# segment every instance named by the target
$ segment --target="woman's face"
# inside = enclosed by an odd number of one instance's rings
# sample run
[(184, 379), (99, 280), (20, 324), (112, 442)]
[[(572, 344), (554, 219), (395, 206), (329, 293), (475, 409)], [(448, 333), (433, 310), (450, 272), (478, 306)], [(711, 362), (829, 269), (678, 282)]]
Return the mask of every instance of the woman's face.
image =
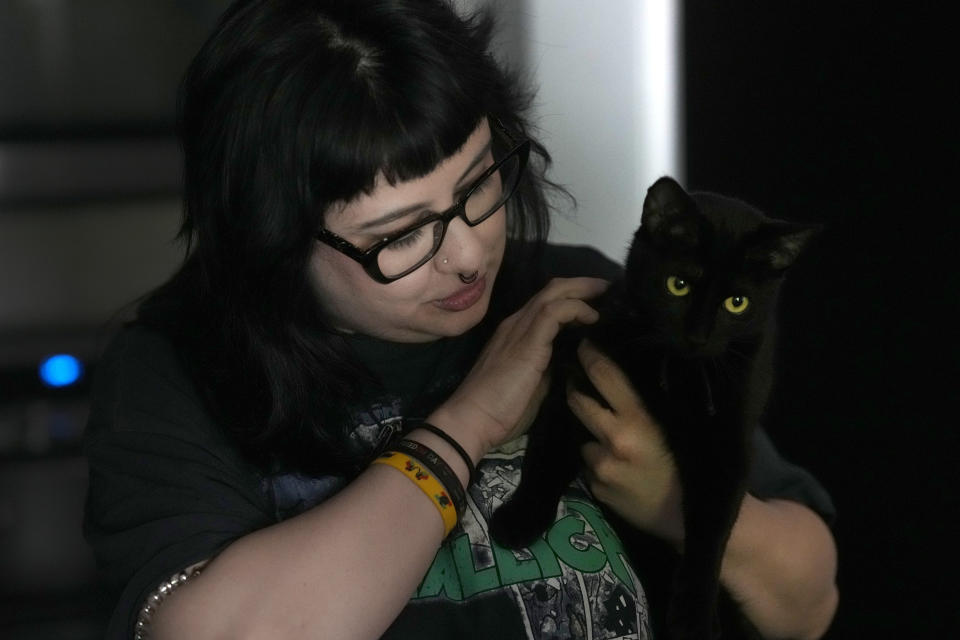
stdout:
[[(337, 329), (400, 342), (422, 342), (462, 334), (480, 322), (487, 310), (493, 285), (502, 261), (506, 238), (506, 213), (502, 209), (475, 227), (469, 227), (460, 217), (451, 221), (442, 244), (431, 260), (413, 272), (389, 284), (375, 282), (358, 263), (327, 245), (317, 242), (310, 266), (312, 283), (328, 321)], [(330, 209), (325, 216), (325, 227), (361, 249), (368, 248), (381, 238), (409, 226), (426, 214), (445, 211), (456, 202), (456, 195), (476, 180), (494, 162), (490, 148), (491, 132), (485, 119), (459, 151), (445, 160), (425, 177), (392, 186), (379, 175), (373, 192)], [(474, 273), (480, 275), (471, 285), (464, 284), (457, 275), (469, 276)], [(401, 210), (407, 211), (398, 219), (388, 214)]]

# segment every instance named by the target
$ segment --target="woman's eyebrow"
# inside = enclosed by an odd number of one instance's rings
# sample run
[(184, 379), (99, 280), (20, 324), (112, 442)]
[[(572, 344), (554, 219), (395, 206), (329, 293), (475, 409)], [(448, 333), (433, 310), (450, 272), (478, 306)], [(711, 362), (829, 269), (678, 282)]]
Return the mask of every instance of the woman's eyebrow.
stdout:
[[(358, 230), (365, 230), (391, 222), (428, 207), (430, 202), (420, 202), (403, 207), (389, 212), (373, 220), (371, 220), (359, 225)], [(457, 185), (460, 185), (473, 170), (481, 163), (491, 150), (492, 144), (492, 138), (478, 153), (473, 159), (458, 179)]]
[(358, 226), (357, 229), (361, 231), (382, 225), (407, 216), (415, 212), (424, 209), (430, 204), (426, 202), (421, 202), (398, 209), (392, 211), (374, 220), (368, 221)]
[(492, 137), (478, 153), (471, 162), (458, 179), (457, 185), (463, 182), (478, 164), (481, 163), (491, 150), (492, 146)]

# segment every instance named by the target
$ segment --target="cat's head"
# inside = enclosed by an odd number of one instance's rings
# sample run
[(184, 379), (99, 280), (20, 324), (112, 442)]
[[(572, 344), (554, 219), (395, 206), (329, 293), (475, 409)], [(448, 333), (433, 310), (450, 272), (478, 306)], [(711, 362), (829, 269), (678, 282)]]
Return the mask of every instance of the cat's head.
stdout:
[(641, 225), (635, 235), (627, 261), (625, 283), (633, 303), (644, 310), (645, 324), (655, 333), (651, 338), (687, 357), (712, 357), (723, 353), (731, 343), (749, 340), (763, 334), (772, 315), (780, 283), (787, 268), (792, 265), (818, 227), (771, 219), (743, 201), (710, 193), (687, 193), (673, 178), (663, 177), (649, 188), (644, 204)]

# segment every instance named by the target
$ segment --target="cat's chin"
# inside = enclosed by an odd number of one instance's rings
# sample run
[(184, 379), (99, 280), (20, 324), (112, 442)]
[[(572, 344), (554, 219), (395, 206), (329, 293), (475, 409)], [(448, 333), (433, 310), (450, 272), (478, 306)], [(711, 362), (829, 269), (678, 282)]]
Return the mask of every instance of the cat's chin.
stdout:
[(723, 354), (723, 350), (719, 348), (695, 347), (684, 346), (676, 349), (675, 355), (681, 359), (690, 362), (714, 359), (719, 357)]

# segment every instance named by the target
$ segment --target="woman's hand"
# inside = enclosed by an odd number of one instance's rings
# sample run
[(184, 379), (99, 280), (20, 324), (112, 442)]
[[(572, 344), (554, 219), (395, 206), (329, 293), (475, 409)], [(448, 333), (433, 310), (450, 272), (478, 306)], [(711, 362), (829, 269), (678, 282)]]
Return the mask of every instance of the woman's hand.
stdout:
[(672, 456), (667, 449), (659, 427), (652, 419), (624, 373), (609, 359), (585, 340), (579, 345), (578, 355), (586, 375), (610, 408), (604, 406), (592, 397), (573, 388), (567, 389), (569, 407), (597, 440), (584, 445), (582, 449), (588, 484), (595, 497), (637, 528), (658, 536), (678, 546), (683, 538), (680, 486)]
[(609, 282), (594, 278), (558, 278), (551, 281), (519, 310), (501, 323), (460, 386), (449, 399), (430, 416), (430, 421), (439, 425), (459, 441), (476, 460), (492, 448), (522, 433), (529, 427), (546, 393), (548, 385), (548, 370), (553, 350), (553, 340), (564, 325), (572, 323), (589, 324), (597, 321), (599, 313), (585, 302), (606, 290)]
[[(764, 637), (819, 638), (825, 632), (837, 608), (836, 569), (836, 548), (831, 533), (820, 517), (804, 505), (786, 500), (761, 500), (746, 494), (725, 551), (720, 578)], [(573, 389), (567, 389), (570, 408), (599, 441), (586, 444), (582, 449), (588, 482), (595, 496), (635, 527), (661, 537), (681, 548), (683, 537), (681, 491), (672, 456), (666, 448), (659, 426), (654, 423), (621, 369), (586, 341), (579, 346), (578, 355), (588, 377), (610, 407), (606, 408), (591, 397)]]

